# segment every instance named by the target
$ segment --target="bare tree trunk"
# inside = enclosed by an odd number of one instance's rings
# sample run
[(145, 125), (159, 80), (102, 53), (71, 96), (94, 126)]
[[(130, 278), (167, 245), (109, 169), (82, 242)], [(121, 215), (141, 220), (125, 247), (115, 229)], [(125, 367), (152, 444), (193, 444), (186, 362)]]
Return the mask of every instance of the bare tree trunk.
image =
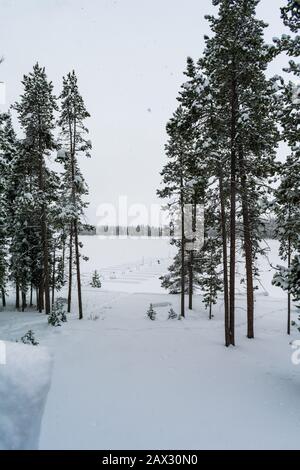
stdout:
[(6, 302), (5, 289), (3, 288), (1, 289), (2, 299), (2, 306), (5, 307), (6, 307)]
[(20, 307), (20, 296), (19, 283), (20, 282), (16, 281), (16, 309), (19, 309)]
[(213, 319), (212, 318), (212, 303), (210, 300), (209, 307), (209, 320)]
[(39, 290), (36, 286), (36, 305), (38, 311), (39, 309), (40, 302), (39, 295)]
[(230, 322), (230, 343), (235, 346), (235, 278), (236, 256), (236, 145), (237, 107), (237, 86), (235, 74), (235, 61), (233, 61), (233, 76), (231, 88), (231, 172), (230, 195), (230, 201), (231, 205), (230, 214), (230, 273), (229, 296), (229, 304), (230, 310), (229, 314)]
[(63, 235), (62, 252), (62, 267), (63, 271), (62, 276), (64, 280), (65, 278), (65, 255), (66, 247), (65, 234), (64, 236), (65, 232), (63, 229)]
[(55, 283), (56, 265), (56, 251), (54, 246), (53, 256), (52, 281), (52, 295), (51, 302), (53, 308), (55, 296)]
[(193, 265), (194, 255), (193, 251), (190, 251), (189, 258), (189, 310), (192, 310), (193, 308)]
[(181, 174), (180, 181), (180, 185), (181, 187), (180, 191), (181, 225), (181, 317), (185, 318), (185, 237), (184, 214), (184, 206), (183, 183), (183, 178)]
[[(213, 319), (212, 318), (212, 299), (211, 301), (212, 295), (212, 279), (210, 275), (210, 294), (209, 311), (209, 320)], [(212, 249), (211, 252), (211, 258), (210, 256), (211, 262), (211, 266), (212, 264)]]
[(47, 232), (46, 213), (46, 209), (44, 204), (42, 211), (42, 234), (43, 252), (44, 274), (44, 282), (45, 304), (45, 312), (46, 314), (50, 314), (51, 307), (50, 306), (50, 293), (49, 270), (49, 260), (48, 245)]
[(249, 208), (248, 201), (247, 180), (245, 168), (244, 157), (242, 147), (239, 150), (239, 159), (241, 179), (241, 193), (242, 203), (243, 225), (244, 237), (245, 253), (246, 273), (247, 295), (247, 336), (250, 340), (254, 338), (254, 299), (253, 276), (253, 263), (252, 244), (250, 222)]
[(73, 264), (73, 225), (71, 222), (70, 227), (70, 239), (69, 244), (70, 242), (69, 249), (69, 270), (68, 289), (68, 308), (67, 310), (69, 314), (71, 310), (72, 292), (72, 284)]
[[(43, 288), (45, 293), (45, 313), (50, 315), (50, 292), (49, 269), (49, 260), (48, 239), (47, 226), (46, 209), (46, 205), (44, 200), (43, 200), (41, 208), (41, 236), (42, 240), (43, 260), (43, 280), (44, 284)], [(44, 198), (45, 194), (45, 180), (44, 159), (40, 139), (39, 140), (39, 189), (41, 193), (43, 198)], [(39, 125), (41, 129), (41, 121)]]
[(34, 306), (33, 305), (33, 286), (31, 282), (30, 291), (30, 307)]
[(226, 216), (225, 205), (225, 199), (223, 181), (223, 175), (222, 170), (220, 167), (219, 186), (220, 201), (221, 211), (221, 229), (222, 233), (223, 255), (223, 274), (224, 292), (224, 296), (225, 334), (225, 344), (227, 348), (230, 344), (230, 337), (229, 314), (229, 294), (228, 271), (228, 266), (227, 243)]
[(39, 313), (43, 313), (42, 312), (44, 308), (44, 285), (43, 278), (41, 278), (39, 285), (39, 292), (38, 299), (39, 297), (38, 309)]
[[(290, 335), (291, 333), (291, 295), (292, 294), (288, 293), (288, 309), (287, 328), (287, 334)], [(288, 243), (288, 268), (292, 267), (291, 266), (291, 239), (289, 236)]]
[(78, 300), (78, 303), (79, 319), (82, 319), (83, 317), (82, 300), (81, 285), (80, 264), (79, 244), (78, 239), (78, 226), (76, 218), (74, 221), (74, 232), (75, 252), (76, 263), (77, 279)]
[(24, 312), (26, 307), (27, 307), (26, 300), (26, 292), (21, 291), (23, 292), (21, 293), (22, 301), (22, 312)]

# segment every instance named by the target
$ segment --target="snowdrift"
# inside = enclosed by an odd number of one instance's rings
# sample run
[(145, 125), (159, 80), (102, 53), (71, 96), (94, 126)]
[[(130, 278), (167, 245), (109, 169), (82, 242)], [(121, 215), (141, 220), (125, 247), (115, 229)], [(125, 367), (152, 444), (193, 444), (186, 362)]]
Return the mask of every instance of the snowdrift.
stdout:
[(50, 386), (52, 363), (51, 356), (45, 348), (7, 342), (1, 342), (0, 373), (0, 449), (12, 450), (29, 449), (37, 449), (38, 445), (41, 421), (48, 391)]

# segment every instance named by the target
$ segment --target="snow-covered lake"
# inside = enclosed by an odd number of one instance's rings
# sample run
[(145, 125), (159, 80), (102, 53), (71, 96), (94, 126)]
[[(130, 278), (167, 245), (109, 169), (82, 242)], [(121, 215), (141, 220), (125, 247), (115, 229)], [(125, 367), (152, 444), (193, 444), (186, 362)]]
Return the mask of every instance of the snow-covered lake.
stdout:
[[(68, 323), (59, 328), (49, 327), (44, 314), (28, 311), (23, 313), (12, 311), (0, 313), (0, 339), (15, 341), (30, 328), (34, 331), (41, 346), (47, 348), (54, 360), (51, 386), (42, 421), (39, 447), (43, 449), (231, 449), (299, 449), (300, 419), (299, 403), (300, 383), (300, 367), (293, 364), (291, 358), (293, 351), (289, 341), (299, 339), (299, 333), (294, 330), (292, 338), (286, 337), (286, 298), (280, 289), (271, 286), (272, 267), (279, 262), (277, 254), (278, 242), (271, 241), (269, 259), (259, 259), (262, 273), (256, 297), (256, 340), (246, 339), (245, 295), (242, 288), (237, 293), (237, 347), (226, 349), (224, 345), (222, 298), (214, 309), (214, 318), (210, 322), (200, 295), (196, 296), (194, 310), (183, 321), (167, 320), (169, 304), (178, 312), (179, 298), (168, 294), (161, 289), (158, 277), (166, 271), (173, 250), (165, 240), (100, 240), (95, 237), (83, 237), (84, 252), (91, 260), (83, 264), (83, 289), (84, 319), (78, 322), (75, 301)], [(104, 276), (102, 289), (94, 289), (89, 286), (91, 274), (95, 268)], [(156, 322), (151, 322), (145, 315), (151, 302), (158, 305)], [(7, 401), (7, 389), (0, 386), (0, 403)]]

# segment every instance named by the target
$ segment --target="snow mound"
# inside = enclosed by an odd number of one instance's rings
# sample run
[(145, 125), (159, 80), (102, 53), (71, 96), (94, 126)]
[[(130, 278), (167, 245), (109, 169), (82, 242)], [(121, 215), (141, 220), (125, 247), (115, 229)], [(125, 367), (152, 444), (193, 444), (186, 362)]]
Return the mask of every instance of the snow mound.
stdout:
[(0, 362), (0, 450), (38, 449), (38, 445), (41, 421), (43, 413), (47, 395), (50, 385), (52, 362), (51, 356), (45, 348), (6, 342), (1, 342), (2, 359)]

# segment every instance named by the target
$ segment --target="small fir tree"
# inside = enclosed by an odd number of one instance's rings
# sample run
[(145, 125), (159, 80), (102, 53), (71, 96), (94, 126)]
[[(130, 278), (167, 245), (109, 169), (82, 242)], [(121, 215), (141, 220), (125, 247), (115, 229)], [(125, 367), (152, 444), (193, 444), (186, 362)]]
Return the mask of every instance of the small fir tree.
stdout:
[(153, 308), (152, 302), (147, 312), (147, 315), (150, 320), (153, 321), (156, 319), (156, 313), (154, 309)]
[(25, 335), (21, 337), (21, 341), (24, 345), (25, 344), (36, 346), (39, 344), (36, 340), (35, 337), (34, 332), (31, 330), (29, 330)]
[(102, 286), (101, 282), (100, 275), (96, 269), (93, 274), (92, 279), (90, 285), (91, 287), (96, 288), (101, 288)]
[(168, 320), (170, 320), (177, 319), (178, 317), (176, 313), (173, 309), (174, 308), (170, 308), (169, 312), (168, 313)]

